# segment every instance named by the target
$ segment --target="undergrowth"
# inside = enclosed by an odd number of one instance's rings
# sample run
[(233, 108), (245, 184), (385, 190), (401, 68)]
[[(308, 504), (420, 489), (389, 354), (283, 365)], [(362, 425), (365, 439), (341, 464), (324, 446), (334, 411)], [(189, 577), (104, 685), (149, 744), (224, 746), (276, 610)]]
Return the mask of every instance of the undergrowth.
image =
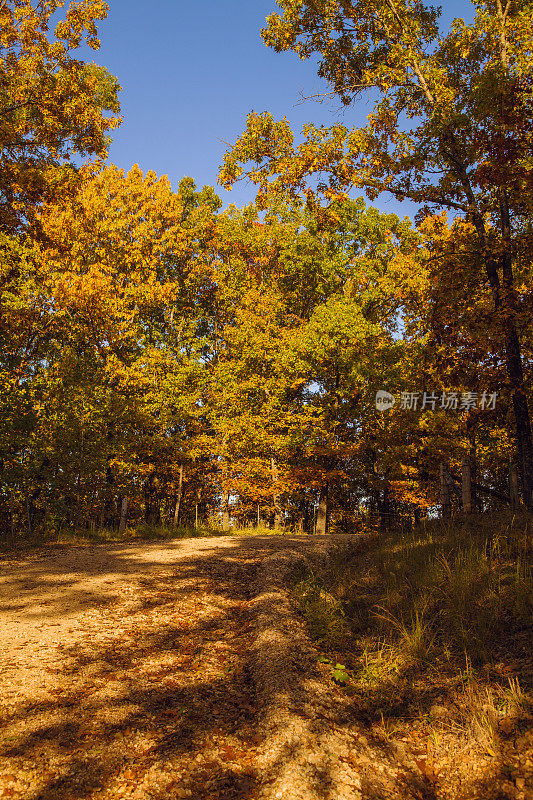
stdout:
[(12, 541), (4, 542), (1, 549), (6, 550), (31, 549), (37, 547), (62, 546), (121, 542), (148, 541), (168, 541), (174, 539), (196, 538), (222, 535), (221, 531), (207, 526), (180, 526), (176, 528), (162, 525), (149, 525), (144, 522), (134, 526), (128, 526), (122, 534), (115, 528), (72, 528), (53, 531), (38, 532), (30, 537), (24, 534), (17, 537)]
[(335, 548), (327, 564), (293, 574), (294, 595), (312, 636), (322, 650), (322, 662), (329, 666), (333, 678), (358, 698), (359, 708), (384, 731), (393, 731), (408, 720), (424, 721), (436, 734), (436, 720), (442, 717), (489, 756), (495, 756), (502, 729), (519, 729), (533, 720), (532, 676), (533, 568), (532, 518), (524, 513), (512, 515), (502, 513), (459, 520), (429, 522), (409, 533), (396, 531), (381, 535), (374, 534)]
[(76, 528), (64, 528), (58, 530), (37, 531), (30, 537), (24, 532), (17, 536), (12, 540), (0, 542), (0, 550), (15, 550), (58, 545), (62, 546), (120, 542), (145, 541), (166, 541), (177, 539), (215, 537), (227, 535), (232, 536), (242, 536), (291, 535), (289, 531), (279, 530), (275, 531), (265, 526), (243, 527), (232, 527), (229, 531), (224, 531), (221, 526), (214, 524), (188, 525), (175, 527), (164, 525), (156, 525), (140, 522), (134, 525), (127, 526), (122, 534), (117, 528), (108, 527)]

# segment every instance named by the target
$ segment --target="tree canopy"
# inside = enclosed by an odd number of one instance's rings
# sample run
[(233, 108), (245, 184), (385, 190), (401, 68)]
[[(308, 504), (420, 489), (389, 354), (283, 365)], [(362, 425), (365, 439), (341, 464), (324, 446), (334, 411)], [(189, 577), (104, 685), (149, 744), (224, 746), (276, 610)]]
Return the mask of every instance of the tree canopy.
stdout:
[[(474, 22), (454, 21), (448, 32), (440, 32), (438, 11), (415, 0), (280, 0), (262, 35), (267, 46), (319, 59), (319, 73), (348, 108), (366, 91), (375, 103), (365, 128), (305, 126), (298, 144), (286, 120), (275, 121), (269, 113), (250, 114), (245, 132), (226, 155), (219, 178), (226, 187), (246, 175), (258, 186), (256, 203), (225, 209), (212, 186), (200, 189), (186, 176), (175, 190), (168, 178), (134, 166), (127, 172), (105, 162), (110, 131), (118, 124), (118, 82), (104, 69), (74, 57), (82, 42), (98, 48), (96, 24), (107, 11), (99, 0), (74, 1), (50, 33), (62, 3), (12, 0), (2, 6), (0, 82), (0, 388), (0, 526), (7, 537), (19, 530), (48, 534), (67, 528), (124, 527), (128, 522), (152, 525), (263, 523), (302, 531), (355, 530), (369, 518), (385, 524), (394, 515), (411, 525), (438, 506), (440, 462), (457, 475), (467, 459), (479, 484), (491, 486), (492, 495), (477, 495), (477, 509), (489, 509), (508, 493), (509, 460), (517, 459), (526, 507), (532, 503), (533, 459), (530, 418), (532, 348), (530, 27), (532, 10), (514, 2), (477, 2)], [(381, 212), (352, 195), (359, 189), (372, 201), (382, 192), (417, 202), (420, 209), (416, 221)], [(385, 411), (375, 405), (378, 390), (392, 394), (396, 403)]]

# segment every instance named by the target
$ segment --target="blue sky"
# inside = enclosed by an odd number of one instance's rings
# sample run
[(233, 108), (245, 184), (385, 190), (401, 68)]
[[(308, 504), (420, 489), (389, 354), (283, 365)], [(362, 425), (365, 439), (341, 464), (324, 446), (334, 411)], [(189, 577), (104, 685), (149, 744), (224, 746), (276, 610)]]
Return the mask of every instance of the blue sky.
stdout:
[[(150, 169), (169, 176), (175, 188), (183, 175), (191, 175), (199, 185), (214, 184), (225, 206), (232, 202), (240, 206), (253, 200), (254, 192), (250, 185), (239, 184), (230, 193), (216, 186), (216, 176), (228, 143), (233, 143), (242, 131), (249, 111), (271, 111), (277, 118), (286, 116), (296, 132), (307, 121), (328, 124), (338, 120), (347, 125), (363, 125), (371, 106), (364, 102), (339, 112), (338, 104), (300, 103), (301, 95), (309, 96), (326, 89), (316, 75), (315, 62), (302, 62), (292, 53), (277, 54), (263, 44), (260, 35), (266, 16), (277, 9), (272, 0), (203, 0), (196, 2), (177, 0), (108, 0), (110, 9), (107, 20), (100, 24), (101, 49), (88, 58), (106, 67), (117, 76), (122, 87), (121, 100), (124, 123), (114, 133), (109, 160), (126, 170), (137, 162), (145, 172)], [(452, 17), (472, 18), (472, 5), (465, 0), (447, 2), (443, 22), (446, 26)], [(375, 204), (384, 211), (408, 214), (411, 207), (381, 196)]]

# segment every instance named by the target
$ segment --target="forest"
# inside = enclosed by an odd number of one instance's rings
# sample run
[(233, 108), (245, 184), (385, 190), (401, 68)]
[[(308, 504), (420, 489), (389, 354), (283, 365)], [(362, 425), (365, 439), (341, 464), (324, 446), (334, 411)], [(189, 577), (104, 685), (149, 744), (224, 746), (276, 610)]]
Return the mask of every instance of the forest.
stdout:
[[(251, 114), (220, 168), (219, 182), (225, 189), (246, 178), (258, 188), (255, 204), (225, 209), (215, 187), (200, 188), (186, 175), (174, 190), (168, 178), (134, 166), (125, 173), (106, 159), (113, 131), (120, 124), (119, 81), (104, 68), (79, 58), (80, 45), (98, 49), (97, 25), (107, 14), (102, 0), (74, 0), (57, 23), (62, 1), (10, 0), (0, 6), (0, 526), (3, 539), (58, 536), (66, 531), (217, 527), (227, 530), (250, 526), (305, 533), (355, 532), (370, 521), (386, 528), (393, 519), (408, 527), (441, 512), (443, 473), (459, 478), (466, 462), (473, 478), (472, 509), (492, 512), (518, 500), (529, 511), (533, 504), (533, 449), (531, 425), (533, 346), (533, 103), (531, 30), (533, 6), (517, 0), (476, 0), (473, 23), (456, 20), (442, 32), (437, 10), (417, 0), (279, 0), (280, 13), (269, 16), (261, 36), (268, 47), (318, 60), (318, 70), (336, 100), (348, 107), (365, 95), (373, 101), (366, 127), (308, 125), (299, 133), (267, 112)], [(414, 201), (419, 210), (414, 221), (377, 210), (370, 204), (381, 195)], [(447, 511), (460, 506), (459, 492), (448, 492)], [(392, 407), (378, 406), (378, 391), (394, 397)]]

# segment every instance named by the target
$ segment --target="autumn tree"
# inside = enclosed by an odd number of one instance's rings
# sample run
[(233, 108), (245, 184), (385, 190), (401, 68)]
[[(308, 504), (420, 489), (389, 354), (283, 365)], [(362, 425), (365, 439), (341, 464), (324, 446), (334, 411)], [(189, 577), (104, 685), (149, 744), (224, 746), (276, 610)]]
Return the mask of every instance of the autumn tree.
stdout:
[(302, 143), (297, 146), (286, 120), (275, 122), (270, 114), (250, 114), (245, 132), (226, 157), (220, 178), (228, 187), (243, 174), (245, 163), (252, 162), (246, 173), (259, 187), (259, 201), (288, 190), (313, 196), (315, 188), (308, 178), (319, 175), (318, 190), (327, 200), (354, 188), (363, 188), (371, 199), (384, 192), (419, 203), (424, 213), (444, 208), (463, 216), (474, 226), (478, 268), (478, 283), (488, 283), (492, 294), (492, 312), (501, 332), (501, 356), (511, 385), (518, 454), (526, 506), (533, 507), (533, 447), (520, 333), (520, 311), (516, 299), (516, 253), (521, 247), (523, 230), (531, 216), (531, 178), (532, 110), (530, 97), (531, 49), (527, 44), (533, 22), (532, 8), (514, 0), (478, 0), (472, 24), (456, 19), (444, 36), (438, 29), (439, 10), (415, 0), (319, 0), (278, 0), (283, 13), (271, 15), (262, 33), (265, 43), (278, 51), (293, 50), (303, 59), (319, 54), (319, 74), (328, 82), (332, 96), (338, 96), (347, 107), (367, 92), (378, 96), (365, 128), (304, 126)]
[[(423, 269), (417, 259), (418, 238), (409, 221), (366, 208), (363, 201), (343, 201), (332, 205), (327, 218), (297, 202), (292, 205), (272, 203), (260, 224), (255, 209), (228, 212), (219, 218), (219, 263), (215, 272), (220, 308), (217, 353), (213, 361), (212, 396), (205, 402), (213, 415), (214, 435), (220, 449), (221, 496), (231, 495), (252, 516), (254, 502), (278, 521), (282, 518), (294, 525), (304, 518), (309, 529), (315, 504), (321, 508), (319, 529), (325, 527), (328, 506), (343, 507), (345, 521), (352, 515), (368, 487), (368, 475), (360, 458), (361, 430), (377, 388), (401, 375), (402, 348), (394, 342), (398, 332), (398, 315), (411, 286), (413, 293), (423, 285)], [(376, 354), (373, 361), (368, 360), (368, 352)]]
[[(82, 44), (98, 50), (97, 22), (106, 16), (107, 6), (98, 0), (70, 3), (63, 18), (58, 15), (64, 2), (52, 0), (36, 3), (29, 0), (8, 0), (0, 6), (0, 227), (2, 258), (0, 273), (0, 378), (3, 390), (2, 399), (0, 459), (11, 488), (11, 505), (15, 509), (14, 486), (29, 488), (32, 473), (45, 482), (43, 460), (33, 465), (27, 442), (38, 416), (40, 374), (52, 353), (56, 322), (50, 314), (51, 297), (46, 290), (46, 275), (35, 253), (35, 243), (28, 234), (35, 234), (36, 210), (42, 203), (72, 193), (77, 181), (77, 171), (73, 162), (74, 157), (106, 156), (110, 131), (119, 124), (118, 83), (105, 69), (75, 56)], [(42, 490), (33, 486), (27, 515), (31, 518), (31, 497)], [(21, 452), (26, 453), (24, 466), (20, 460)]]
[[(74, 180), (75, 172), (71, 158), (92, 156), (105, 157), (110, 139), (107, 133), (119, 124), (118, 82), (105, 68), (86, 63), (75, 55), (81, 45), (98, 50), (97, 23), (107, 15), (107, 5), (101, 0), (75, 0), (70, 3), (62, 20), (56, 15), (64, 3), (60, 0), (47, 0), (37, 3), (30, 0), (6, 0), (0, 7), (0, 227), (5, 231), (17, 230), (28, 221), (33, 207), (44, 199), (57, 198), (58, 192)], [(54, 19), (54, 30), (49, 31)]]
[[(406, 319), (406, 336), (410, 341), (423, 343), (423, 361), (435, 387), (476, 392), (479, 402), (477, 406), (459, 414), (460, 424), (456, 425), (449, 415), (448, 456), (460, 460), (468, 456), (474, 472), (485, 473), (485, 478), (504, 495), (508, 493), (509, 458), (514, 458), (512, 422), (512, 389), (501, 354), (503, 344), (501, 327), (495, 319), (490, 285), (479, 281), (478, 255), (475, 226), (459, 217), (449, 224), (444, 213), (426, 218), (419, 228), (426, 247), (425, 266), (427, 273), (427, 287), (417, 308), (412, 307)], [(520, 339), (524, 342), (523, 356), (526, 369), (531, 368), (531, 316), (526, 310), (531, 304), (531, 265), (517, 253), (514, 265)], [(485, 400), (493, 395), (497, 400), (493, 405)]]
[[(168, 180), (134, 167), (127, 175), (117, 168), (89, 165), (81, 169), (77, 192), (70, 198), (44, 205), (37, 219), (45, 237), (26, 256), (25, 303), (12, 297), (8, 306), (12, 338), (11, 370), (18, 369), (16, 386), (27, 407), (25, 434), (17, 440), (6, 430), (6, 451), (22, 476), (8, 486), (21, 494), (27, 484), (32, 499), (37, 475), (46, 489), (39, 492), (39, 503), (49, 516), (54, 507), (72, 522), (91, 519), (99, 525), (116, 520), (121, 498), (130, 497), (132, 513), (144, 512), (149, 522), (159, 520), (162, 505), (175, 504), (180, 464), (195, 455), (195, 438), (202, 421), (198, 402), (205, 378), (202, 361), (205, 296), (210, 282), (209, 249), (214, 227), (214, 215), (221, 202), (208, 187), (198, 193), (191, 179), (184, 179), (175, 193)], [(46, 336), (47, 349), (31, 350), (36, 339)]]

